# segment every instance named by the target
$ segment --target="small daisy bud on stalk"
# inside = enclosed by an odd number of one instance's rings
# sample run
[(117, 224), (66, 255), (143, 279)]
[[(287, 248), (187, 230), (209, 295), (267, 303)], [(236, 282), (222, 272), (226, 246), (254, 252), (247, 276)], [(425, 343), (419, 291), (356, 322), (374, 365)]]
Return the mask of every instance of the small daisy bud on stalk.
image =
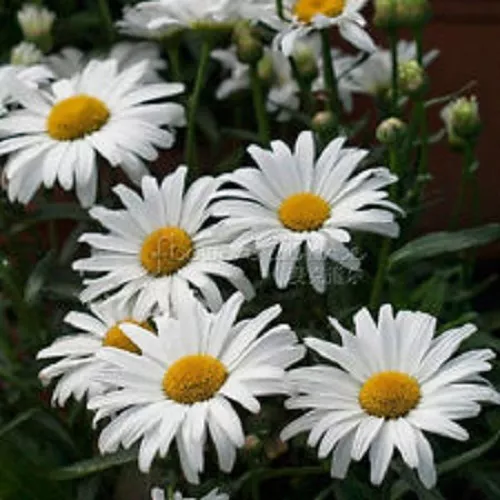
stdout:
[(29, 66), (37, 64), (41, 61), (43, 57), (43, 53), (33, 43), (27, 42), (22, 42), (11, 49), (10, 64), (18, 66)]
[(257, 68), (257, 73), (260, 79), (264, 84), (268, 85), (272, 85), (275, 78), (275, 72), (272, 58), (270, 54), (264, 54), (262, 58), (258, 61)]
[(335, 130), (337, 123), (334, 114), (330, 111), (324, 110), (316, 113), (312, 119), (312, 128), (321, 138), (326, 137), (330, 137)]
[(247, 23), (238, 23), (233, 32), (233, 39), (237, 49), (237, 55), (240, 62), (247, 64), (255, 65), (262, 58), (263, 52), (263, 45), (254, 31)]
[(399, 86), (401, 91), (403, 94), (414, 95), (421, 93), (425, 89), (427, 82), (427, 77), (424, 68), (415, 60), (410, 60), (399, 64), (398, 69)]
[(313, 82), (318, 77), (319, 71), (317, 62), (317, 58), (312, 48), (305, 44), (297, 43), (291, 57), (292, 57), (295, 67), (300, 78), (309, 83)]
[(431, 14), (431, 8), (428, 0), (375, 0), (375, 9), (374, 24), (379, 28), (389, 30), (395, 30), (401, 28), (417, 28), (422, 26), (429, 21)]
[(446, 127), (450, 144), (454, 147), (462, 148), (467, 143), (475, 143), (481, 129), (481, 121), (479, 112), (479, 108), (476, 96), (470, 97), (462, 97), (450, 103), (442, 110), (441, 115)]
[(52, 48), (53, 42), (51, 33), (53, 24), (56, 18), (55, 14), (42, 6), (31, 4), (25, 4), (22, 9), (18, 11), (17, 16), (18, 22), (26, 40), (34, 43), (45, 53), (49, 52)]
[(407, 125), (400, 119), (396, 117), (392, 117), (387, 119), (380, 123), (376, 130), (376, 137), (378, 141), (382, 144), (387, 145), (393, 145), (398, 143), (406, 134), (407, 129)]

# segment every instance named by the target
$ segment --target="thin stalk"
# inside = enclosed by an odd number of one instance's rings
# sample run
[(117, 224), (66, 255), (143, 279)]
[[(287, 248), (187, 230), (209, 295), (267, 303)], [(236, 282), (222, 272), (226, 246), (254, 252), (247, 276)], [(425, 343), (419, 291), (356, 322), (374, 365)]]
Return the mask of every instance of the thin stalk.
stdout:
[(450, 225), (452, 229), (457, 229), (460, 224), (460, 218), (463, 212), (464, 205), (467, 186), (471, 177), (470, 172), (471, 167), (474, 161), (474, 155), (472, 147), (468, 144), (464, 150), (463, 159), (463, 163), (459, 187), (459, 191), (456, 204), (453, 213)]
[(166, 49), (170, 65), (171, 71), (171, 75), (175, 81), (182, 82), (182, 76), (179, 57), (179, 43), (175, 43), (167, 46)]
[(392, 69), (392, 90), (391, 94), (392, 100), (392, 112), (394, 116), (397, 116), (399, 112), (399, 66), (397, 46), (398, 40), (396, 32), (391, 32), (389, 36), (390, 44), (391, 59)]
[[(371, 311), (375, 311), (379, 307), (385, 279), (388, 261), (392, 248), (392, 238), (386, 238), (383, 242), (378, 258), (376, 275), (374, 280), (369, 303)], [(391, 172), (397, 175), (399, 170), (397, 146), (391, 145), (389, 151), (389, 163)], [(390, 188), (392, 197), (395, 197), (397, 184), (392, 184)]]
[(428, 171), (429, 144), (428, 143), (428, 130), (427, 115), (425, 107), (424, 97), (423, 95), (418, 97), (418, 102), (416, 103), (418, 116), (420, 127), (420, 153), (418, 169), (418, 175), (421, 176), (425, 175)]
[(211, 44), (209, 40), (205, 39), (202, 45), (200, 59), (194, 87), (189, 104), (187, 137), (186, 142), (185, 157), (187, 165), (193, 169), (197, 167), (196, 129), (196, 119), (202, 91), (209, 63), (211, 48)]
[(98, 7), (104, 26), (105, 26), (107, 42), (110, 44), (113, 42), (115, 36), (114, 25), (112, 16), (110, 8), (107, 0), (98, 0)]
[(417, 54), (417, 61), (419, 65), (423, 66), (423, 58), (424, 54), (423, 49), (423, 31), (422, 27), (417, 27), (414, 32), (414, 36), (416, 44)]
[(256, 65), (251, 65), (250, 70), (252, 92), (255, 115), (258, 127), (258, 132), (262, 145), (267, 146), (270, 142), (270, 130), (267, 111), (266, 108), (265, 97), (261, 82), (258, 74)]
[(278, 14), (281, 19), (285, 19), (284, 14), (283, 0), (276, 0), (276, 6), (277, 12)]
[(328, 108), (335, 116), (338, 123), (341, 113), (341, 108), (338, 93), (338, 84), (331, 52), (330, 39), (328, 29), (321, 30), (322, 53), (324, 77), (325, 83), (328, 93)]

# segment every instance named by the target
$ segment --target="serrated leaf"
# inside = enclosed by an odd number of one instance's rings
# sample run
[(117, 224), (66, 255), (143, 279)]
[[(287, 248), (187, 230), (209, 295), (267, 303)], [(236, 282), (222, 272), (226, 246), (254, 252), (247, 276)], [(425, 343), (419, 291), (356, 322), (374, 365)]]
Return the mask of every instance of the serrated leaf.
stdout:
[(500, 224), (490, 224), (480, 227), (454, 232), (440, 232), (432, 233), (409, 242), (390, 256), (389, 265), (393, 267), (450, 253), (458, 252), (486, 245), (494, 242), (500, 239)]
[(85, 477), (114, 467), (132, 462), (137, 459), (137, 451), (134, 449), (130, 450), (121, 450), (116, 453), (109, 455), (99, 456), (64, 467), (55, 470), (50, 473), (50, 477), (55, 480), (64, 481)]

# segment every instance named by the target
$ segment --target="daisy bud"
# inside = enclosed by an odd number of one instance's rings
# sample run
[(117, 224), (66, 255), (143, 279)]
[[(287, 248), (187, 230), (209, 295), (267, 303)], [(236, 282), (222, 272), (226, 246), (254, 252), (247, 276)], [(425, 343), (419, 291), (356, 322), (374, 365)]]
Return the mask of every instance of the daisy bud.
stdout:
[(428, 0), (375, 0), (375, 9), (374, 24), (379, 28), (392, 30), (400, 28), (413, 28), (421, 26), (429, 20), (431, 13), (430, 5)]
[(51, 34), (52, 26), (56, 17), (54, 13), (42, 6), (30, 4), (25, 4), (21, 10), (17, 14), (17, 18), (25, 39), (36, 44), (42, 51), (46, 53), (50, 51), (52, 47), (52, 38)]
[(424, 68), (415, 60), (409, 60), (401, 63), (398, 68), (399, 86), (403, 94), (413, 95), (419, 93), (424, 87), (427, 80)]
[(310, 46), (302, 43), (297, 43), (291, 57), (295, 64), (296, 69), (300, 77), (305, 81), (309, 83), (313, 82), (318, 76), (319, 72), (316, 55)]
[(243, 448), (247, 453), (253, 453), (261, 450), (262, 443), (258, 436), (254, 434), (251, 434), (246, 436), (245, 441)]
[(257, 73), (260, 80), (264, 83), (271, 86), (275, 78), (275, 74), (273, 62), (272, 58), (270, 54), (266, 53), (258, 62), (257, 67)]
[(29, 66), (37, 64), (41, 61), (43, 57), (43, 53), (33, 43), (27, 42), (22, 42), (11, 49), (10, 64), (18, 66)]
[(477, 98), (474, 96), (469, 97), (462, 97), (448, 104), (441, 112), (441, 117), (445, 123), (448, 134), (448, 139), (451, 145), (459, 147), (463, 146), (465, 142), (474, 141), (477, 137), (481, 128), (481, 122)]
[(253, 65), (258, 63), (261, 58), (263, 54), (263, 46), (260, 40), (255, 37), (250, 35), (245, 35), (247, 36), (238, 37), (236, 45), (237, 49), (237, 56), (240, 62)]
[(381, 143), (387, 145), (391, 145), (396, 143), (404, 137), (406, 133), (407, 125), (400, 119), (395, 117), (391, 117), (381, 122), (377, 128), (376, 133), (377, 140)]
[(287, 443), (283, 441), (279, 438), (274, 438), (267, 440), (264, 446), (264, 450), (267, 458), (272, 461), (278, 458), (287, 452), (289, 448)]
[(331, 135), (331, 132), (335, 129), (336, 123), (335, 117), (333, 113), (329, 111), (320, 111), (315, 114), (312, 120), (312, 128), (318, 135), (323, 136), (327, 136)]

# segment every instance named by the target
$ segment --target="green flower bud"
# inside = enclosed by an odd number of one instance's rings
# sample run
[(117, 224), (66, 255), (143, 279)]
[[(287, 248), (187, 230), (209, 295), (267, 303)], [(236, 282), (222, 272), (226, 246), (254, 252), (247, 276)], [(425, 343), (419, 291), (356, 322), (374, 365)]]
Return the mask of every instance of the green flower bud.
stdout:
[(477, 99), (474, 95), (470, 97), (462, 97), (457, 99), (449, 104), (442, 110), (441, 115), (446, 127), (450, 144), (455, 147), (461, 147), (468, 142), (474, 142), (479, 134), (481, 129), (481, 121)]
[(395, 117), (391, 117), (381, 122), (377, 128), (376, 133), (376, 137), (379, 142), (386, 145), (390, 145), (398, 143), (405, 136), (407, 129), (407, 125), (400, 119)]
[(431, 13), (431, 8), (428, 0), (375, 0), (375, 9), (374, 24), (378, 27), (384, 29), (392, 30), (400, 28), (415, 28), (423, 25), (430, 19)]
[(25, 40), (35, 43), (45, 54), (52, 49), (53, 42), (51, 33), (53, 24), (56, 18), (55, 14), (44, 7), (27, 3), (17, 14), (18, 23), (23, 33)]
[(399, 64), (398, 70), (399, 86), (402, 93), (412, 95), (419, 93), (425, 87), (427, 80), (426, 74), (424, 68), (415, 60), (411, 60)]
[(237, 56), (240, 62), (253, 65), (257, 63), (261, 58), (263, 54), (263, 46), (261, 42), (257, 38), (249, 36), (238, 38), (236, 48), (237, 46)]
[(43, 54), (36, 45), (30, 42), (22, 42), (11, 49), (10, 62), (12, 65), (25, 66), (29, 66), (37, 64), (42, 60)]
[(336, 119), (334, 115), (331, 111), (318, 111), (314, 116), (312, 120), (312, 130), (320, 136), (330, 136), (335, 129), (336, 125)]
[(272, 85), (275, 78), (275, 74), (272, 57), (267, 53), (258, 61), (257, 67), (257, 73), (261, 81), (267, 85)]
[(314, 81), (319, 76), (319, 70), (317, 62), (317, 58), (311, 47), (302, 43), (297, 43), (291, 57), (295, 65), (297, 71), (299, 75), (305, 82), (310, 83)]

